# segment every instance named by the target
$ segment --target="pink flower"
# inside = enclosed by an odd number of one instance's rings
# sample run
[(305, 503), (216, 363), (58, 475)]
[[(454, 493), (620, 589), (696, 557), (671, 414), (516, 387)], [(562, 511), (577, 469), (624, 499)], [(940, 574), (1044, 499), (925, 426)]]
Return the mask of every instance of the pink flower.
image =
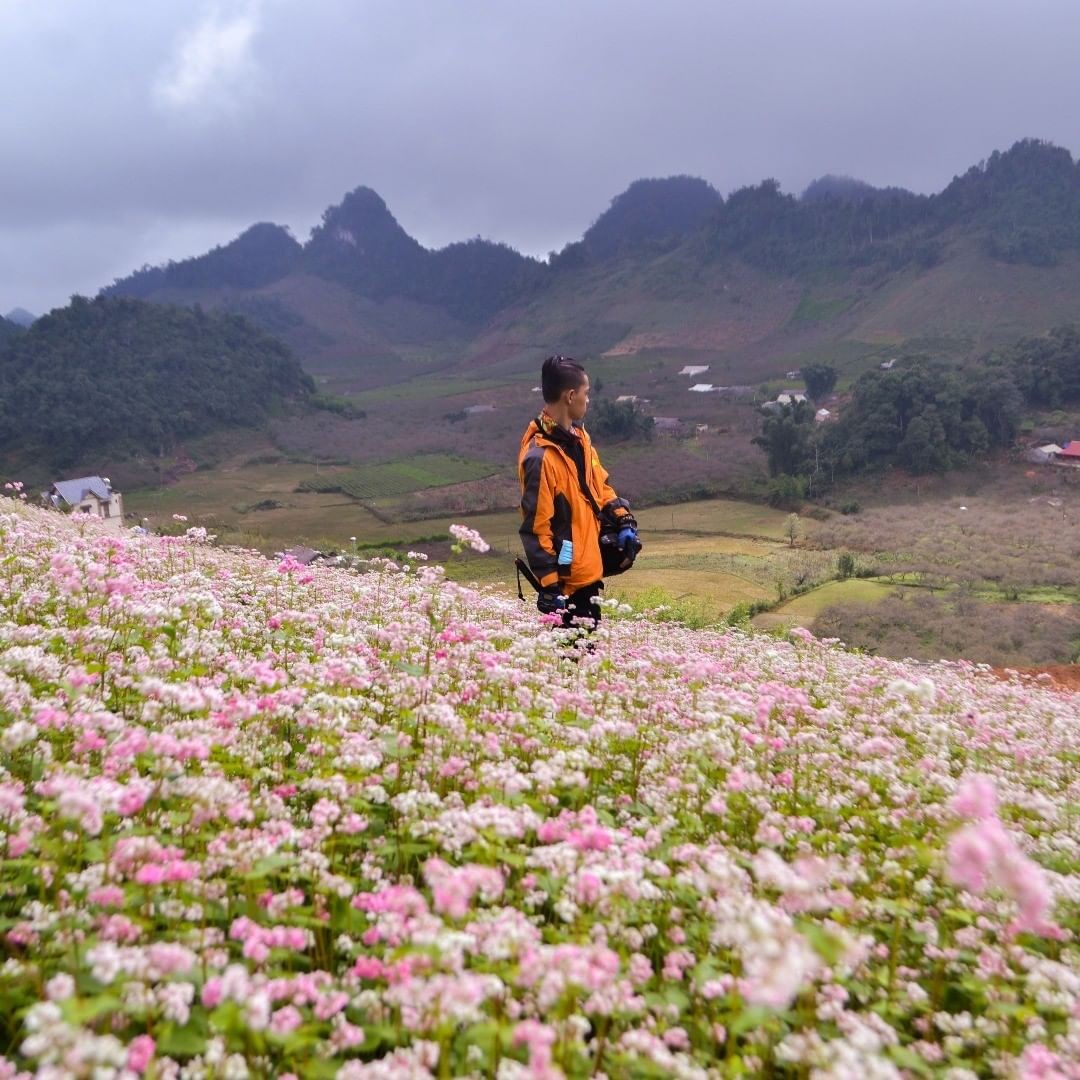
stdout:
[(139, 868), (135, 875), (134, 879), (136, 883), (146, 885), (155, 885), (160, 884), (166, 880), (166, 868), (160, 864), (145, 864)]
[(127, 1067), (136, 1073), (143, 1074), (153, 1058), (156, 1046), (155, 1041), (149, 1034), (138, 1035), (128, 1046)]
[(1026, 1047), (1018, 1063), (1017, 1080), (1068, 1080), (1078, 1074), (1066, 1070), (1065, 1065), (1057, 1054), (1040, 1044), (1032, 1044)]
[(123, 889), (117, 886), (102, 886), (96, 889), (91, 890), (87, 897), (89, 902), (104, 907), (123, 907), (125, 898)]
[(270, 1030), (276, 1034), (282, 1035), (291, 1032), (302, 1024), (302, 1016), (298, 1009), (291, 1005), (287, 1005), (273, 1013), (270, 1023)]
[(992, 780), (983, 775), (974, 774), (964, 779), (949, 806), (958, 816), (975, 819), (996, 817), (997, 800), (995, 788)]
[(148, 798), (148, 791), (137, 789), (129, 789), (124, 792), (117, 805), (119, 813), (123, 816), (130, 816), (142, 809)]
[(1017, 905), (1019, 915), (1010, 928), (1011, 932), (1029, 932), (1048, 937), (1059, 937), (1063, 931), (1048, 919), (1053, 897), (1045, 873), (1041, 867), (1023, 853), (1012, 836), (994, 815), (981, 818), (953, 835), (947, 848), (948, 874), (955, 883), (972, 893), (981, 893), (991, 886), (998, 888), (1010, 896)]

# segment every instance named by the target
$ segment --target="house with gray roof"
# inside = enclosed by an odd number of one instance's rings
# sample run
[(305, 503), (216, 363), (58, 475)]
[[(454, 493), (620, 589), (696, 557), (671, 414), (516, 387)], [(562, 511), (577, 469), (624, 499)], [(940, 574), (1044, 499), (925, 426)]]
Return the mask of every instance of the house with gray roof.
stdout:
[(123, 516), (122, 494), (112, 489), (109, 479), (98, 476), (88, 476), (54, 482), (48, 490), (43, 492), (41, 498), (44, 505), (76, 515), (86, 515), (114, 523), (117, 530), (122, 526)]

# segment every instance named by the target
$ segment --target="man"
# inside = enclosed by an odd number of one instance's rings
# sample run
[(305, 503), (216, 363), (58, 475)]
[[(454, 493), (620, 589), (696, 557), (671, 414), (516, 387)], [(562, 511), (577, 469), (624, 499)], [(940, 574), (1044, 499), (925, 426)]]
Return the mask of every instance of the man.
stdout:
[(600, 620), (601, 610), (594, 602), (603, 588), (603, 572), (618, 573), (630, 566), (641, 547), (628, 503), (612, 489), (589, 436), (581, 424), (589, 405), (589, 378), (584, 369), (572, 359), (554, 355), (544, 362), (540, 379), (545, 407), (523, 435), (519, 457), (522, 523), (520, 531), (528, 563), (540, 586), (537, 605), (544, 614), (559, 613), (566, 627), (579, 620), (592, 629)]

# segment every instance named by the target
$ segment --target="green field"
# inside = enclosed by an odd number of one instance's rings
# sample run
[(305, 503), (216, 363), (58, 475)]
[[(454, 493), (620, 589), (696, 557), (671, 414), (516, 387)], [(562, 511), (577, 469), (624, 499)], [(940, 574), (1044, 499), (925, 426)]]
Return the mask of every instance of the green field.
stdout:
[(354, 394), (351, 399), (362, 409), (394, 402), (416, 402), (456, 397), (472, 393), (479, 394), (489, 394), (493, 391), (499, 391), (512, 384), (463, 378), (449, 378), (438, 375), (422, 376)]
[(370, 500), (407, 494), (418, 491), (482, 479), (495, 473), (497, 469), (489, 463), (441, 454), (431, 454), (368, 465), (345, 472), (325, 473), (303, 480), (298, 486), (298, 490), (323, 493), (338, 492), (359, 500)]
[(817, 617), (827, 608), (840, 603), (876, 603), (897, 590), (895, 586), (872, 580), (851, 578), (840, 581), (831, 581), (800, 595), (770, 611), (760, 614), (752, 620), (755, 628), (768, 630), (798, 626), (810, 628)]

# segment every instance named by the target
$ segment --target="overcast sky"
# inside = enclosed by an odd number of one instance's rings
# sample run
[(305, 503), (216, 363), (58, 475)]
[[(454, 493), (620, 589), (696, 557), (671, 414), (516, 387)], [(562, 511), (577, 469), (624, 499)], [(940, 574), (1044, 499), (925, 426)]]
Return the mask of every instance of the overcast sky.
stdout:
[(930, 193), (997, 148), (1034, 135), (1080, 151), (1080, 0), (207, 0), (0, 0), (0, 313), (20, 304), (38, 314), (143, 265), (200, 253), (262, 219), (286, 224), (303, 241), (325, 208), (362, 183), (377, 189), (406, 230), (431, 247), (481, 234), (541, 256), (577, 237), (633, 178), (688, 173), (707, 178), (723, 193), (773, 175), (792, 193), (827, 171)]

